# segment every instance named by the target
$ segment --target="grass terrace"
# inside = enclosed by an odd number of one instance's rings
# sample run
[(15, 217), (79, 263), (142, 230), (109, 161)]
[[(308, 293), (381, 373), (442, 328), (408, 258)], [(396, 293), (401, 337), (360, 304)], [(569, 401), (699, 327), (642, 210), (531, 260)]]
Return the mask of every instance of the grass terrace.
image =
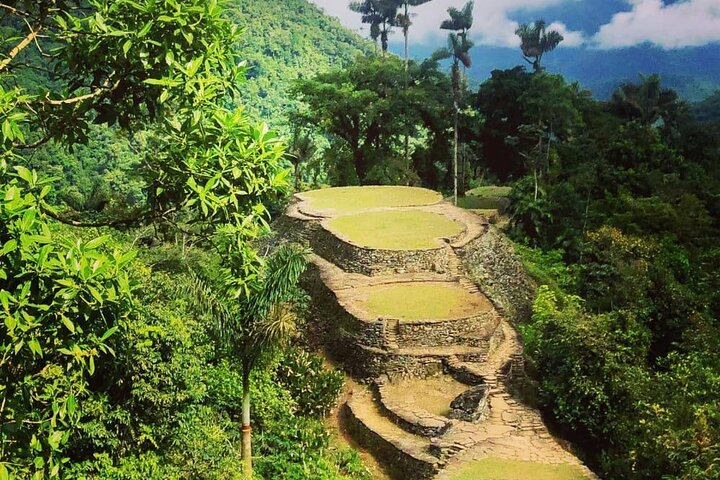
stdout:
[(465, 196), (486, 197), (506, 197), (510, 195), (512, 189), (511, 187), (491, 186), (484, 186), (469, 190), (465, 194)]
[(467, 464), (460, 468), (451, 480), (523, 480), (527, 479), (538, 480), (587, 480), (587, 477), (578, 466), (564, 464), (560, 465), (550, 465), (524, 461), (489, 458)]
[(422, 410), (438, 416), (447, 416), (451, 410), (450, 405), (455, 398), (470, 387), (457, 381), (446, 375), (439, 376), (422, 379), (416, 378), (405, 379), (388, 384), (384, 389), (389, 398), (400, 404), (407, 404), (416, 406)]
[(372, 315), (382, 318), (393, 318), (412, 321), (423, 320), (435, 320), (464, 318), (476, 313), (489, 310), (491, 306), (488, 300), (482, 295), (469, 292), (459, 284), (447, 282), (415, 282), (411, 283), (397, 283), (380, 285), (369, 287), (366, 299), (359, 303), (359, 307)]
[(338, 217), (329, 221), (327, 225), (331, 232), (361, 247), (368, 248), (390, 250), (419, 250), (436, 248), (442, 246), (441, 238), (452, 238), (462, 233), (466, 229), (463, 225), (440, 214), (417, 210), (404, 211), (400, 210), (390, 210), (359, 213)]
[(427, 189), (403, 186), (366, 186), (362, 187), (344, 187), (316, 190), (302, 193), (301, 197), (308, 201), (311, 209), (320, 213), (340, 215), (369, 209), (432, 205), (442, 201), (442, 196), (438, 193)]

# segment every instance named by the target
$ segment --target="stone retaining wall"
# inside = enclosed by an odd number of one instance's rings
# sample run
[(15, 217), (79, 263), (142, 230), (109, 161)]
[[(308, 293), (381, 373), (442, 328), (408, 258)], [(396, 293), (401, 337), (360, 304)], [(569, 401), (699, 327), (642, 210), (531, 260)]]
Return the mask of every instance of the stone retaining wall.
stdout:
[(479, 342), (474, 342), (469, 338), (485, 340), (489, 338), (499, 323), (499, 318), (492, 312), (484, 312), (480, 314), (462, 319), (426, 322), (415, 322), (403, 321), (399, 323), (397, 335), (398, 344), (405, 346), (444, 346), (464, 344), (474, 346), (480, 346)]
[(445, 273), (449, 268), (449, 257), (452, 253), (447, 245), (433, 249), (413, 250), (386, 250), (365, 248), (351, 244), (336, 237), (330, 232), (321, 226), (313, 230), (309, 240), (311, 247), (315, 253), (338, 266), (347, 273), (358, 273), (370, 276), (404, 273), (417, 273), (428, 272)]
[(478, 373), (468, 368), (464, 365), (456, 357), (451, 357), (443, 361), (444, 371), (457, 381), (469, 385), (481, 385), (485, 383), (485, 378)]
[(348, 401), (341, 408), (341, 417), (345, 427), (355, 440), (363, 447), (371, 451), (376, 458), (380, 459), (387, 468), (394, 480), (421, 480), (433, 478), (438, 472), (441, 465), (439, 460), (433, 458), (428, 454), (425, 458), (421, 458), (408, 452), (376, 433), (359, 419), (353, 411), (352, 402)]
[(498, 231), (495, 227), (490, 225), (485, 233), (472, 241), (457, 251), (469, 276), (481, 289), (495, 305), (500, 314), (516, 322), (526, 322), (530, 317), (537, 287), (526, 273), (520, 260), (515, 253), (512, 243)]

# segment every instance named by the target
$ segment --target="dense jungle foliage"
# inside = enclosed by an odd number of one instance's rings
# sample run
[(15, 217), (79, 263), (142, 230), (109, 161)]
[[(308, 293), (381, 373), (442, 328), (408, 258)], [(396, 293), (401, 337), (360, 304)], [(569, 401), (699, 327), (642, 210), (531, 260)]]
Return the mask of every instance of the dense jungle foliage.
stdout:
[[(541, 68), (498, 70), (478, 88), (469, 88), (460, 68), (470, 46), (456, 35), (448, 50), (419, 63), (373, 54), (371, 47), (303, 0), (261, 1), (44, 0), (4, 2), (0, 67), (0, 309), (0, 478), (241, 478), (244, 402), (253, 405), (255, 475), (259, 478), (314, 479), (368, 478), (356, 452), (333, 447), (322, 421), (341, 388), (342, 378), (304, 350), (299, 336), (308, 300), (292, 283), (302, 267), (302, 251), (289, 247), (298, 269), (283, 270), (277, 257), (261, 255), (257, 247), (268, 232), (269, 213), (278, 210), (293, 186), (288, 167), (295, 167), (295, 188), (356, 184), (411, 184), (452, 191), (454, 131), (457, 135), (459, 190), (501, 183), (512, 187), (509, 231), (540, 286), (532, 316), (521, 328), (540, 406), (603, 478), (691, 480), (720, 479), (720, 322), (720, 130), (716, 96), (690, 107), (653, 75), (620, 87), (608, 102), (595, 101), (590, 93)], [(286, 142), (255, 120), (258, 114), (286, 133)], [(233, 333), (247, 340), (240, 349), (229, 348), (225, 339)], [(228, 308), (203, 310), (209, 299)]]
[[(304, 319), (308, 299), (295, 285), (304, 268), (305, 250), (285, 245), (264, 256), (257, 248), (268, 231), (269, 212), (290, 190), (284, 144), (263, 124), (250, 119), (240, 108), (243, 83), (251, 75), (241, 62), (241, 36), (224, 5), (211, 1), (47, 1), (2, 3), (3, 56), (0, 62), (0, 312), (0, 479), (14, 478), (246, 478), (254, 472), (255, 478), (366, 478), (368, 474), (353, 451), (331, 446), (323, 418), (333, 405), (343, 383), (341, 374), (326, 370), (319, 358), (303, 351), (295, 332)], [(250, 424), (255, 428), (253, 452), (250, 443)]]
[[(622, 85), (607, 102), (598, 101), (580, 87), (537, 67), (533, 73), (521, 67), (496, 72), (474, 92), (462, 85), (459, 129), (459, 177), (463, 189), (500, 182), (512, 186), (509, 230), (540, 285), (533, 315), (521, 328), (532, 373), (537, 382), (537, 400), (559, 430), (583, 449), (586, 460), (606, 479), (720, 479), (720, 421), (719, 288), (717, 239), (720, 235), (720, 125), (714, 112), (715, 97), (697, 106), (687, 105), (655, 75)], [(300, 117), (327, 135), (331, 147), (321, 152), (334, 184), (412, 183), (446, 191), (452, 189), (452, 80), (433, 57), (420, 64), (412, 62), (407, 74), (395, 58), (362, 58), (346, 68), (298, 82), (296, 90), (309, 106)]]

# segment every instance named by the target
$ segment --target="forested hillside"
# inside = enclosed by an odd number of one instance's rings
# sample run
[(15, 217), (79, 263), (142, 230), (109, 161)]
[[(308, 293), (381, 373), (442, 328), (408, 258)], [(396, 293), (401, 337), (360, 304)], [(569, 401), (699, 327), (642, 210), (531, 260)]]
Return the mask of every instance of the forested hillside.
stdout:
[[(0, 479), (276, 479), (362, 480), (370, 478), (356, 451), (333, 444), (324, 420), (341, 392), (343, 375), (327, 369), (302, 335), (313, 304), (298, 284), (310, 255), (306, 248), (272, 236), (270, 225), (294, 191), (322, 186), (386, 184), (426, 186), (469, 206), (478, 198), (461, 198), (466, 190), (502, 195), (478, 214), (498, 217), (539, 286), (526, 318), (517, 318), (527, 367), (518, 389), (602, 477), (615, 480), (720, 480), (720, 274), (720, 127), (715, 96), (693, 108), (654, 74), (620, 85), (605, 102), (553, 72), (551, 59), (563, 37), (542, 22), (524, 24), (516, 32), (532, 67), (497, 69), (478, 87), (466, 77), (475, 48), (469, 34), (482, 5), (449, 10), (438, 22), (448, 33), (448, 45), (420, 61), (406, 61), (385, 51), (390, 29), (414, 28), (401, 7), (417, 3), (388, 0), (356, 3), (380, 49), (346, 31), (306, 1), (106, 0), (17, 0), (0, 6)], [(373, 225), (352, 225), (371, 238)]]
[(243, 88), (243, 101), (253, 114), (258, 114), (274, 127), (284, 126), (287, 112), (295, 108), (297, 103), (288, 90), (293, 81), (299, 78), (309, 78), (319, 73), (348, 64), (358, 55), (371, 52), (372, 45), (340, 25), (336, 20), (326, 16), (314, 5), (305, 0), (287, 0), (276, 2), (257, 0), (230, 0), (227, 5), (228, 17), (244, 31), (238, 51), (248, 64), (248, 81)]
[[(308, 78), (332, 68), (338, 68), (350, 62), (357, 56), (371, 51), (373, 45), (344, 28), (335, 20), (327, 17), (316, 7), (305, 0), (290, 0), (279, 2), (270, 2), (258, 0), (231, 0), (225, 3), (224, 15), (240, 30), (240, 40), (234, 47), (239, 59), (246, 64), (247, 81), (242, 84), (239, 101), (250, 116), (260, 118), (282, 134), (290, 135), (287, 113), (297, 108), (298, 103), (289, 91), (292, 82), (299, 78)], [(53, 144), (43, 145), (31, 152), (19, 152), (26, 157), (28, 166), (58, 177), (59, 181), (51, 196), (77, 211), (94, 212), (136, 206), (144, 200), (134, 175), (142, 157), (137, 154), (147, 146), (147, 135), (141, 132), (128, 135), (111, 122), (110, 126), (91, 126), (87, 133), (89, 140), (87, 145), (77, 145), (72, 152)], [(36, 71), (26, 71), (18, 81), (32, 90), (38, 86), (43, 87), (51, 83), (48, 77)], [(21, 53), (21, 57), (36, 65), (42, 65), (43, 61), (38, 51), (32, 50)]]

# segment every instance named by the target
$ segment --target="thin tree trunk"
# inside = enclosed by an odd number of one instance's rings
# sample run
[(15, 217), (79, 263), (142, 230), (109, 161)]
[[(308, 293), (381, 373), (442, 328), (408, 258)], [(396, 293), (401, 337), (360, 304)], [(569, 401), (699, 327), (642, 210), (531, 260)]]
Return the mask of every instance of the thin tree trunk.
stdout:
[(407, 75), (409, 64), (409, 44), (408, 46), (409, 41), (408, 36), (409, 38), (409, 27), (410, 23), (409, 16), (408, 3), (406, 0), (405, 5), (405, 21), (406, 23), (404, 29), (405, 65), (405, 70)]
[(458, 106), (456, 100), (455, 104), (454, 121), (454, 169), (453, 167), (454, 175), (454, 205), (457, 206), (458, 204), (458, 143), (459, 139), (458, 130), (459, 123)]
[(245, 369), (243, 373), (243, 392), (242, 415), (242, 449), (241, 456), (243, 465), (244, 477), (249, 480), (251, 480), (253, 476), (252, 458), (251, 437), (250, 414), (250, 388), (249, 369)]
[[(404, 85), (406, 91), (409, 85), (409, 33), (408, 22), (403, 30), (404, 34), (405, 62), (405, 70)], [(410, 168), (409, 145), (409, 136), (406, 131), (404, 138), (404, 156), (406, 164), (406, 185), (410, 185)], [(405, 21), (409, 22), (408, 2), (405, 2)]]

